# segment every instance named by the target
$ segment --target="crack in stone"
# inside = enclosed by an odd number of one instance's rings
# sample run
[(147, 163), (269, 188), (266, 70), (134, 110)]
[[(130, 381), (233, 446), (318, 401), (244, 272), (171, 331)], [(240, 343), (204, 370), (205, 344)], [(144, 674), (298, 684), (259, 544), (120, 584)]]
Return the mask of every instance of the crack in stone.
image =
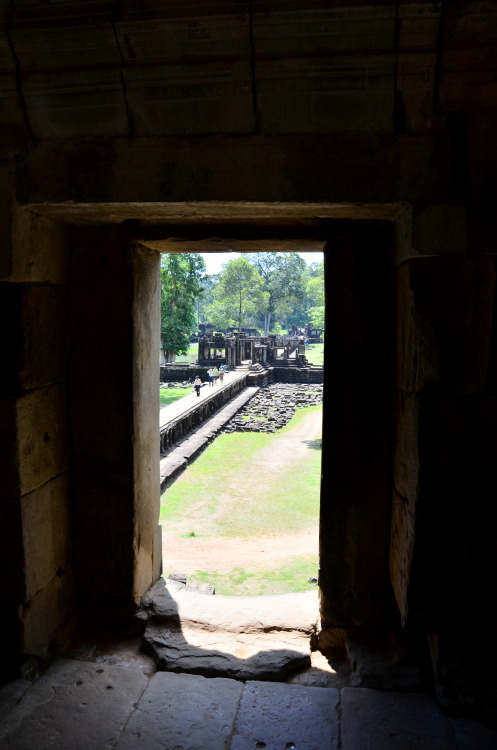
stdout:
[(29, 118), (28, 109), (22, 86), (21, 67), (20, 61), (16, 51), (12, 35), (13, 18), (14, 14), (15, 0), (11, 0), (10, 4), (8, 21), (6, 31), (6, 35), (11, 53), (14, 61), (15, 71), (16, 91), (19, 99), (19, 103), (23, 117), (26, 129), (30, 138), (34, 139), (34, 132)]
[(124, 57), (119, 40), (116, 27), (121, 5), (121, 0), (116, 0), (113, 8), (112, 19), (112, 30), (117, 49), (120, 57), (119, 74), (121, 82), (123, 97), (128, 123), (129, 133), (129, 137), (133, 139), (136, 135), (136, 129), (132, 112), (128, 97), (128, 91), (124, 73)]

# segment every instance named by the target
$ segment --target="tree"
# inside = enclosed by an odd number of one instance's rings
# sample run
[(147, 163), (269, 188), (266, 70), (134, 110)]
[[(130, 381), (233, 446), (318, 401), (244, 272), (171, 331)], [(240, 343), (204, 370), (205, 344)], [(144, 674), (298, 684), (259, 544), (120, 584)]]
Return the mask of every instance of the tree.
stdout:
[(198, 254), (175, 254), (171, 253), (161, 256), (161, 345), (166, 362), (172, 362), (177, 354), (187, 353), (191, 335), (196, 326), (196, 315), (195, 302), (202, 293), (201, 279), (206, 267), (203, 258)]
[(306, 263), (296, 252), (286, 253), (263, 252), (259, 253), (245, 253), (241, 256), (245, 258), (256, 268), (263, 279), (264, 285), (264, 290), (268, 296), (267, 306), (264, 315), (264, 335), (268, 335), (271, 328), (271, 323), (274, 316), (284, 319), (291, 311), (291, 302), (303, 299), (305, 295), (305, 288), (303, 284), (303, 274), (306, 268)]
[(209, 316), (209, 307), (215, 303), (214, 294), (214, 290), (220, 279), (220, 274), (205, 275), (201, 280), (202, 294), (196, 299), (196, 307), (197, 323), (214, 323), (213, 319)]
[(232, 325), (236, 325), (240, 331), (254, 313), (266, 310), (268, 300), (268, 296), (263, 289), (264, 282), (256, 268), (248, 262), (246, 258), (242, 257), (226, 263), (220, 275), (220, 281), (213, 291), (214, 303), (207, 308), (210, 321), (217, 327), (225, 329)]
[(317, 265), (316, 275), (307, 282), (306, 289), (306, 294), (309, 304), (308, 314), (309, 320), (313, 327), (320, 328), (324, 327), (325, 304), (324, 281), (324, 262)]

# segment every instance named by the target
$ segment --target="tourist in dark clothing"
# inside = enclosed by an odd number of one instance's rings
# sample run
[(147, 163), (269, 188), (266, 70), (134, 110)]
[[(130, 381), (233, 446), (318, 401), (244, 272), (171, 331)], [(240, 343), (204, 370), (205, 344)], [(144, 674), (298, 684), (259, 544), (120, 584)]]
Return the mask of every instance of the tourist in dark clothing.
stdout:
[(202, 382), (199, 376), (200, 375), (197, 375), (194, 382), (194, 387), (198, 397), (200, 396), (200, 389), (202, 385)]
[(213, 372), (212, 368), (209, 368), (207, 371), (208, 380), (209, 382), (209, 386), (213, 386), (214, 380)]

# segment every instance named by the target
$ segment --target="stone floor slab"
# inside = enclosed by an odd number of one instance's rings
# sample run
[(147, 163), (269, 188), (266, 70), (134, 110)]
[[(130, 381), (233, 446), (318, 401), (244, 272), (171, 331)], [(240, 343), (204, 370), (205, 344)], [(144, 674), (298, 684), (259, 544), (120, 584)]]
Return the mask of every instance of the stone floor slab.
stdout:
[(196, 675), (166, 673), (162, 672), (155, 675), (144, 692), (134, 713), (126, 727), (116, 746), (116, 750), (225, 750), (233, 730), (235, 718), (243, 687), (241, 683), (229, 679), (217, 678), (209, 679)]
[(338, 694), (337, 690), (255, 681), (247, 683), (244, 689), (231, 746), (232, 750), (338, 750), (338, 719), (337, 714)]
[(454, 733), (457, 750), (496, 750), (497, 746), (497, 728), (491, 727), (474, 720), (468, 719), (449, 719)]
[(59, 660), (29, 688), (0, 729), (0, 749), (5, 750), (60, 750), (100, 750), (113, 747), (148, 682), (140, 668), (109, 666), (70, 660)]
[(228, 633), (220, 631), (215, 632), (199, 628), (177, 627), (152, 623), (147, 626), (144, 638), (147, 650), (153, 654), (159, 669), (167, 671), (192, 673), (210, 677), (223, 676), (239, 680), (270, 679), (276, 680), (284, 678), (293, 671), (309, 667), (311, 663), (309, 639), (298, 632), (268, 633)]
[(412, 750), (457, 750), (449, 719), (442, 714), (434, 698), (426, 695), (409, 693), (395, 693), (364, 688), (345, 688), (341, 691), (342, 701), (342, 750)]

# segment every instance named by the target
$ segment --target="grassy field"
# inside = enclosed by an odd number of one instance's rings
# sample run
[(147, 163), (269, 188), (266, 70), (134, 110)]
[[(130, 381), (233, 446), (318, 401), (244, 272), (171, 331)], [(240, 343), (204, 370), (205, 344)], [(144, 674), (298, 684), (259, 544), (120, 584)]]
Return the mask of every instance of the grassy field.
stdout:
[(192, 343), (189, 347), (187, 355), (177, 355), (175, 361), (177, 363), (185, 362), (192, 363), (197, 362), (198, 348), (198, 343)]
[(205, 571), (196, 571), (194, 576), (196, 580), (214, 585), (217, 594), (227, 595), (252, 596), (274, 595), (288, 593), (300, 593), (312, 589), (313, 585), (308, 583), (309, 576), (317, 574), (317, 555), (295, 556), (284, 565), (264, 570), (249, 571), (243, 568), (234, 568), (227, 574)]
[(309, 363), (315, 366), (322, 367), (324, 363), (324, 342), (319, 344), (312, 344), (306, 347), (306, 356)]
[(187, 388), (160, 388), (160, 406), (162, 407), (170, 404), (189, 394), (193, 391), (193, 385), (191, 389)]
[[(313, 406), (298, 411), (286, 427), (274, 434), (246, 433), (234, 433), (219, 436), (161, 497), (161, 522), (164, 529), (178, 537), (217, 538), (221, 546), (233, 539), (249, 540), (312, 532), (318, 524), (321, 459), (320, 440), (310, 440), (304, 453), (296, 459), (284, 446), (285, 437), (311, 412), (321, 412), (322, 406)], [(194, 570), (192, 577), (215, 584), (217, 593), (231, 595), (292, 592), (310, 589), (307, 579), (317, 571), (317, 555), (297, 555), (289, 548), (288, 558), (272, 570), (245, 570), (236, 566), (227, 574), (217, 574), (214, 561), (211, 570)], [(284, 458), (272, 468), (272, 457), (276, 458), (278, 447)]]

